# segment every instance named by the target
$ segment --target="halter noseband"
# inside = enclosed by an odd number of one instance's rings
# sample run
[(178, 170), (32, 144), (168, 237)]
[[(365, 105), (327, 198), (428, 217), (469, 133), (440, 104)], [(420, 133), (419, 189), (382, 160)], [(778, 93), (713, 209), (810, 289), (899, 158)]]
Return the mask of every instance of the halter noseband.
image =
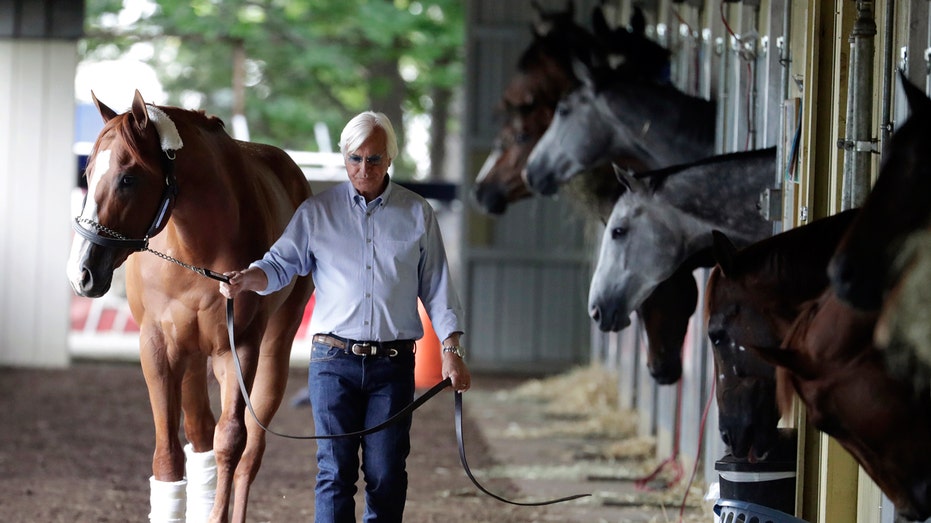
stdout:
[[(162, 199), (154, 218), (145, 236), (141, 239), (132, 239), (98, 222), (79, 216), (75, 217), (72, 223), (74, 231), (90, 242), (103, 247), (123, 249), (128, 249), (132, 251), (140, 251), (147, 250), (149, 239), (159, 233), (165, 226), (166, 220), (178, 191), (176, 180), (173, 172), (175, 155), (173, 150), (165, 150), (166, 157), (162, 162), (165, 175), (165, 187), (162, 194)], [(92, 229), (85, 228), (82, 224), (90, 225)], [(87, 196), (85, 194), (85, 206)], [(106, 236), (100, 234), (102, 231)]]

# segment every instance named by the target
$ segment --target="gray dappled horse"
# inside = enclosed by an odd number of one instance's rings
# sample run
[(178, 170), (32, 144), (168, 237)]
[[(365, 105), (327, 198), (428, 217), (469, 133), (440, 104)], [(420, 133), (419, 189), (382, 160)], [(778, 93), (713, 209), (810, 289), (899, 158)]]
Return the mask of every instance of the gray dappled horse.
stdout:
[(574, 71), (582, 84), (560, 100), (555, 114), (546, 131), (533, 149), (527, 162), (525, 179), (533, 191), (543, 194), (554, 194), (561, 185), (580, 172), (610, 162), (612, 158), (623, 156), (637, 158), (646, 168), (656, 169), (698, 161), (714, 154), (716, 110), (714, 102), (685, 94), (672, 85), (629, 73), (629, 68), (590, 67), (580, 62), (574, 62)]
[(591, 283), (589, 299), (590, 315), (603, 331), (620, 330), (629, 324), (628, 314), (642, 304), (659, 283), (667, 279), (690, 257), (712, 246), (712, 229), (720, 230), (741, 246), (772, 236), (772, 226), (759, 212), (759, 194), (771, 184), (776, 163), (775, 148), (717, 156), (698, 163), (652, 172), (639, 177), (622, 174), (630, 188), (619, 198), (609, 218), (603, 235), (597, 264)]

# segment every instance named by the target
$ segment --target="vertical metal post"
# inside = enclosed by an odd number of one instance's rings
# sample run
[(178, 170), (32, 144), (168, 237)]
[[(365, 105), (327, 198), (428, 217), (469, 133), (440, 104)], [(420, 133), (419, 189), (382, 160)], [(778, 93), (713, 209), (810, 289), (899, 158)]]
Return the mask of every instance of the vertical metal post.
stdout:
[(847, 209), (861, 206), (871, 188), (871, 156), (873, 148), (872, 137), (872, 104), (874, 39), (876, 32), (872, 1), (857, 1), (858, 17), (851, 31), (848, 85), (846, 139), (843, 145), (844, 155), (842, 209)]
[(891, 119), (892, 78), (894, 73), (893, 66), (895, 58), (895, 52), (893, 40), (894, 36), (894, 28), (895, 4), (894, 0), (886, 0), (884, 19), (883, 38), (882, 48), (885, 53), (882, 70), (880, 140), (880, 152), (884, 154), (893, 130), (893, 125)]

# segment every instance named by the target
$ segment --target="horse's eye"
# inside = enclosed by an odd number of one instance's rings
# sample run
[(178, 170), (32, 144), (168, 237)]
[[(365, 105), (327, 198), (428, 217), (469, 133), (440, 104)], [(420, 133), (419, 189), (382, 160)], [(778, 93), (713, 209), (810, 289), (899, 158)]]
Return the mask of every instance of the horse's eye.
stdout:
[(618, 226), (611, 229), (611, 237), (615, 240), (619, 239), (623, 237), (627, 234), (627, 228), (624, 226)]
[(131, 187), (135, 185), (137, 180), (136, 176), (129, 174), (123, 174), (119, 180), (119, 188), (127, 188)]
[(708, 332), (708, 339), (711, 340), (711, 344), (716, 347), (727, 341), (727, 335), (723, 329), (715, 329)]
[(556, 114), (562, 116), (567, 116), (571, 111), (569, 107), (565, 104), (561, 103), (557, 105)]
[(517, 145), (522, 145), (527, 143), (530, 139), (530, 135), (527, 133), (518, 133), (514, 136), (514, 140)]

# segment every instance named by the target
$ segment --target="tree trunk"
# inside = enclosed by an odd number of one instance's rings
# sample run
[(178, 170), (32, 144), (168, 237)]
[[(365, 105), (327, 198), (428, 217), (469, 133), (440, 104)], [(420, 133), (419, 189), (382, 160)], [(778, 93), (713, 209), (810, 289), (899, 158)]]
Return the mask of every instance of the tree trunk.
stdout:
[(449, 88), (438, 87), (433, 90), (432, 97), (433, 104), (431, 109), (430, 138), (429, 150), (430, 164), (428, 179), (436, 180), (457, 181), (451, 179), (451, 173), (446, 172), (446, 150), (447, 126), (452, 98), (452, 92)]

